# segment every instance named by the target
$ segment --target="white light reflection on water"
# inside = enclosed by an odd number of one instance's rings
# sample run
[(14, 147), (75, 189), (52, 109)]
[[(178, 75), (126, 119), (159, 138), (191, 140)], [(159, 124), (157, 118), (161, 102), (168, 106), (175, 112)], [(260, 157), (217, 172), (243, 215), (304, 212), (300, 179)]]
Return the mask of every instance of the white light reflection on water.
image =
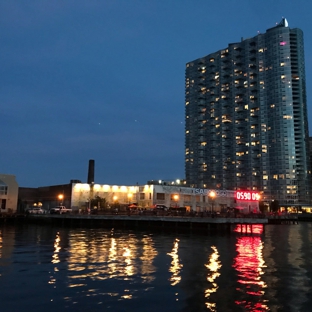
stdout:
[(56, 237), (54, 243), (54, 252), (52, 257), (52, 261), (50, 261), (54, 264), (56, 264), (60, 262), (59, 255), (60, 249), (61, 251), (60, 242), (61, 240), (59, 232), (56, 235)]
[(117, 268), (116, 262), (117, 258), (117, 246), (116, 239), (113, 237), (110, 238), (110, 243), (109, 247), (107, 265), (108, 269), (108, 273), (111, 277), (111, 278), (115, 277), (115, 273)]
[[(51, 261), (54, 265), (53, 271), (52, 275), (50, 275), (49, 279), (48, 284), (54, 285), (54, 288), (56, 288), (56, 282), (55, 273), (59, 271), (58, 270), (57, 264), (60, 264), (59, 253), (61, 249), (60, 243), (61, 241), (60, 234), (61, 233), (57, 232), (54, 240), (54, 246), (53, 244), (54, 250), (54, 251), (52, 255), (52, 259)], [(51, 274), (51, 272), (49, 273)]]
[[(137, 283), (138, 278), (147, 283), (153, 281), (155, 277), (153, 276), (156, 270), (153, 264), (154, 259), (157, 254), (152, 237), (147, 235), (140, 239), (135, 235), (123, 235), (117, 238), (111, 235), (101, 235), (95, 231), (92, 236), (84, 233), (78, 233), (72, 234), (69, 238), (68, 260), (69, 280), (70, 280), (69, 287), (80, 287), (88, 285), (88, 280), (99, 281), (111, 280), (116, 282), (121, 281), (132, 283)], [(118, 300), (123, 299), (133, 299), (136, 291), (133, 287), (125, 287), (122, 289), (118, 288), (118, 291), (103, 292), (98, 289), (92, 289), (88, 290), (90, 296), (95, 295), (101, 295), (114, 297)]]
[(175, 286), (176, 285), (181, 281), (181, 277), (180, 273), (183, 266), (180, 262), (178, 253), (179, 245), (179, 239), (175, 239), (173, 247), (171, 252), (166, 254), (172, 257), (171, 265), (169, 269), (169, 272), (172, 273), (170, 280), (171, 284), (171, 286)]
[(19, 311), (26, 307), (30, 311), (127, 311), (145, 312), (150, 311), (258, 311), (310, 311), (312, 304), (311, 292), (312, 288), (312, 223), (300, 223), (296, 225), (267, 225), (263, 233), (256, 234), (255, 228), (242, 227), (240, 232), (229, 235), (193, 235), (172, 233), (150, 234), (139, 232), (114, 231), (113, 235), (106, 229), (63, 228), (32, 225), (0, 226), (2, 241), (0, 264), (1, 312)]
[(142, 260), (141, 271), (141, 277), (143, 282), (147, 283), (151, 283), (155, 278), (154, 273), (155, 275), (156, 269), (154, 265), (153, 266), (153, 261), (158, 254), (158, 253), (154, 246), (154, 242), (151, 236), (145, 235), (142, 240), (143, 246), (143, 251), (141, 256), (140, 257), (141, 262)]
[(266, 283), (262, 280), (263, 270), (266, 266), (263, 257), (263, 243), (260, 236), (243, 236), (237, 238), (236, 249), (238, 254), (234, 259), (233, 267), (237, 270), (238, 276), (237, 283), (240, 285), (236, 288), (239, 294), (238, 299), (234, 302), (238, 305), (243, 307), (247, 311), (269, 311), (266, 300), (263, 299), (267, 287)]
[[(219, 254), (217, 248), (214, 246), (210, 247), (212, 248), (213, 252), (210, 257), (207, 264), (205, 264), (205, 266), (209, 271), (207, 277), (207, 281), (211, 283), (211, 287), (205, 290), (205, 296), (206, 300), (208, 300), (212, 293), (216, 292), (219, 287), (218, 286), (216, 282), (216, 278), (220, 276), (220, 270), (222, 266), (220, 261), (219, 260)], [(214, 302), (206, 301), (206, 307), (211, 311), (217, 311), (216, 308), (216, 302)]]

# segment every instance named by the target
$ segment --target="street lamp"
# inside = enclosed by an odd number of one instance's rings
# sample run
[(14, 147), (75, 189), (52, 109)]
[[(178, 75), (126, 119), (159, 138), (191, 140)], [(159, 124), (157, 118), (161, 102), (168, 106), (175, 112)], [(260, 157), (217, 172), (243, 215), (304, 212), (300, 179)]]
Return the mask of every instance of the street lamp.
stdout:
[(60, 200), (60, 205), (62, 205), (64, 196), (63, 194), (59, 194), (58, 196), (59, 202)]
[(176, 203), (176, 207), (178, 207), (178, 204), (177, 203), (179, 199), (179, 195), (175, 194), (174, 196), (173, 194), (173, 198)]
[(113, 211), (117, 213), (118, 213), (118, 204), (117, 206), (118, 201), (118, 197), (116, 195), (114, 196), (113, 197)]
[(216, 196), (216, 192), (212, 190), (212, 191), (209, 192), (209, 195), (208, 195), (211, 201), (211, 212), (213, 212), (213, 208), (214, 200)]
[(128, 203), (129, 205), (132, 199), (133, 195), (132, 193), (128, 193), (127, 195), (128, 199)]

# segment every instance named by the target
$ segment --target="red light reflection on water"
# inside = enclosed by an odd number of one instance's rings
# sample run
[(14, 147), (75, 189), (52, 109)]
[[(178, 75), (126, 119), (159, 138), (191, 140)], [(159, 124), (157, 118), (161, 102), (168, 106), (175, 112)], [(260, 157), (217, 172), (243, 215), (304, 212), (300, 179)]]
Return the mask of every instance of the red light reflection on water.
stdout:
[(263, 225), (261, 224), (240, 224), (235, 227), (234, 232), (240, 233), (253, 234), (262, 234), (263, 232)]
[(264, 300), (265, 289), (267, 286), (261, 278), (264, 273), (263, 270), (265, 264), (262, 253), (263, 243), (260, 236), (243, 236), (237, 238), (237, 242), (236, 247), (237, 255), (234, 259), (233, 266), (237, 272), (238, 278), (238, 286), (237, 288), (239, 300), (234, 301), (236, 304), (243, 307), (247, 311), (268, 311), (269, 309)]

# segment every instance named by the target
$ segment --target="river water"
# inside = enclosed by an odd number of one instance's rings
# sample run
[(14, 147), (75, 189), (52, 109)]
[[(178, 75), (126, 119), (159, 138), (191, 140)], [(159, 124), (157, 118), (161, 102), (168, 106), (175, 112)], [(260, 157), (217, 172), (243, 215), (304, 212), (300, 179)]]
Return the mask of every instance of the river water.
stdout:
[(187, 312), (208, 311), (312, 311), (312, 223), (301, 223), (294, 225), (268, 225), (254, 229), (252, 235), (248, 233), (248, 229), (243, 229), (243, 233), (219, 234), (193, 234), (133, 232), (122, 230), (68, 228), (25, 224), (16, 226), (0, 225), (0, 312), (13, 311), (134, 311), (138, 312), (157, 311), (183, 311)]

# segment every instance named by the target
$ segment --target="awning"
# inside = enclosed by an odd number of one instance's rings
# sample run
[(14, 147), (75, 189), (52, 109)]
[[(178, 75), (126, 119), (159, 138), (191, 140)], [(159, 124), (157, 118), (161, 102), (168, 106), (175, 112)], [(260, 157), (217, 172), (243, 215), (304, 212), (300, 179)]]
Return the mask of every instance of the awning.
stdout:
[(137, 208), (138, 206), (134, 204), (132, 204), (127, 207), (131, 208)]
[(243, 207), (235, 207), (235, 209), (242, 210), (246, 209)]

